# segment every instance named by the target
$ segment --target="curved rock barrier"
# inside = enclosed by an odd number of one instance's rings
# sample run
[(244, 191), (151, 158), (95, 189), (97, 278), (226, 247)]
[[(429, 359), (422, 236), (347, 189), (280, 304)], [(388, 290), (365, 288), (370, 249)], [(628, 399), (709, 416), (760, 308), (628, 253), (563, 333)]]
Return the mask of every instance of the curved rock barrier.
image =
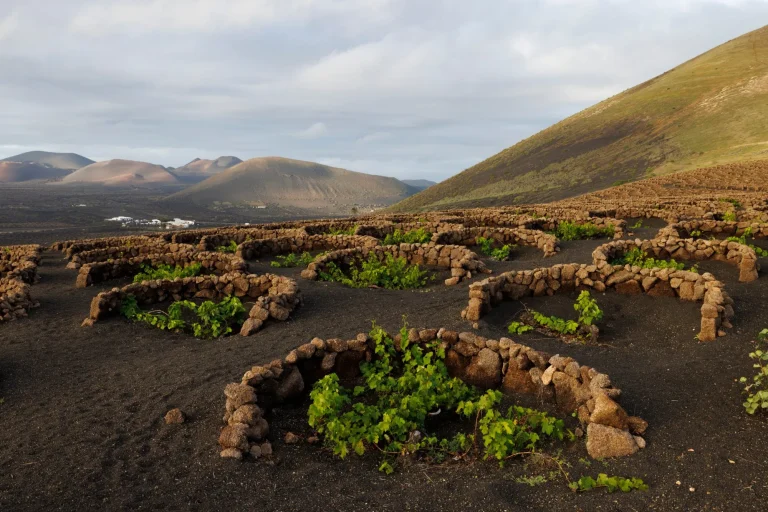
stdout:
[(18, 278), (12, 278), (4, 277), (0, 279), (0, 323), (26, 317), (30, 309), (38, 307), (39, 303), (33, 299), (30, 293), (30, 285)]
[(295, 280), (282, 276), (270, 274), (257, 275), (234, 272), (220, 276), (212, 275), (166, 280), (154, 280), (131, 284), (100, 293), (92, 299), (89, 316), (83, 322), (83, 326), (90, 326), (108, 316), (118, 314), (123, 300), (126, 296), (133, 295), (140, 305), (156, 304), (169, 300), (177, 301), (197, 298), (210, 300), (223, 299), (231, 295), (245, 299), (255, 299), (255, 303), (243, 325), (240, 333), (244, 336), (251, 335), (261, 329), (268, 320), (283, 321), (287, 320), (292, 311), (302, 303), (301, 293)]
[(495, 240), (501, 244), (509, 244), (535, 247), (543, 252), (544, 257), (550, 257), (556, 255), (560, 248), (556, 237), (539, 230), (520, 228), (498, 228), (470, 227), (438, 232), (433, 235), (432, 242), (436, 244), (471, 246), (476, 245), (476, 238), (481, 237)]
[(341, 266), (347, 266), (352, 264), (360, 258), (367, 259), (371, 253), (382, 261), (389, 253), (398, 258), (404, 258), (410, 263), (451, 270), (451, 277), (445, 280), (445, 285), (456, 285), (462, 280), (471, 278), (474, 272), (490, 273), (483, 261), (478, 258), (476, 254), (465, 247), (456, 245), (426, 244), (404, 244), (397, 245), (377, 246), (339, 250), (318, 256), (302, 273), (302, 277), (312, 280), (318, 279), (320, 272), (326, 272), (329, 262)]
[(517, 300), (530, 296), (542, 296), (582, 289), (590, 289), (601, 292), (611, 289), (623, 294), (645, 294), (653, 296), (677, 297), (682, 300), (701, 302), (701, 329), (698, 335), (699, 341), (713, 341), (718, 337), (727, 334), (720, 328), (731, 328), (730, 319), (734, 317), (733, 302), (721, 283), (710, 273), (699, 274), (694, 272), (665, 269), (643, 269), (628, 266), (614, 266), (602, 261), (600, 267), (594, 264), (566, 264), (521, 271), (510, 271), (469, 285), (469, 304), (462, 312), (462, 318), (475, 322), (487, 314), (494, 305), (504, 300)]
[(712, 219), (704, 220), (697, 220), (695, 219), (682, 221), (670, 224), (660, 230), (657, 236), (659, 238), (669, 237), (684, 238), (691, 238), (693, 233), (697, 231), (703, 235), (722, 236), (741, 236), (749, 229), (753, 238), (768, 238), (768, 223), (762, 222), (751, 222), (745, 221), (741, 222), (716, 220)]
[(192, 263), (200, 263), (205, 273), (224, 274), (235, 272), (243, 272), (247, 270), (247, 265), (243, 259), (232, 254), (213, 252), (200, 252), (194, 246), (182, 244), (167, 244), (169, 252), (161, 253), (142, 254), (136, 257), (120, 258), (110, 261), (90, 263), (80, 266), (75, 287), (82, 288), (101, 282), (116, 278), (133, 276), (140, 271), (142, 265), (173, 265), (186, 266)]
[(676, 260), (688, 260), (701, 261), (708, 260), (723, 261), (739, 267), (739, 282), (751, 282), (758, 279), (759, 266), (755, 252), (752, 248), (740, 243), (723, 240), (685, 239), (669, 237), (649, 240), (622, 240), (610, 242), (599, 247), (593, 252), (593, 261), (600, 269), (605, 264), (624, 255), (633, 248), (638, 248), (644, 253), (656, 258), (663, 259), (672, 258)]
[(0, 278), (17, 279), (28, 284), (34, 284), (37, 280), (37, 270), (43, 249), (40, 245), (31, 244), (29, 245), (21, 245), (0, 247)]
[(239, 246), (236, 255), (244, 259), (252, 259), (270, 255), (275, 255), (307, 251), (348, 249), (353, 248), (371, 247), (379, 245), (379, 240), (369, 236), (347, 235), (305, 235), (300, 237), (280, 237), (246, 241)]
[[(575, 413), (581, 423), (586, 426), (588, 454), (596, 458), (632, 455), (645, 445), (644, 434), (648, 425), (642, 418), (629, 416), (618, 402), (622, 390), (613, 386), (610, 377), (565, 356), (548, 354), (517, 343), (507, 338), (496, 340), (487, 339), (468, 332), (459, 333), (443, 329), (410, 329), (408, 335), (410, 342), (425, 344), (439, 339), (446, 354), (445, 362), (451, 375), (482, 389), (500, 389), (510, 395), (527, 394), (554, 404), (564, 413)], [(244, 374), (240, 382), (228, 384), (224, 389), (225, 401), (224, 427), (219, 436), (222, 457), (240, 459), (247, 455), (255, 458), (272, 453), (268, 439), (269, 424), (265, 417), (274, 405), (298, 399), (308, 393), (312, 384), (325, 375), (336, 372), (342, 380), (354, 379), (360, 375), (359, 363), (375, 359), (374, 346), (368, 335), (361, 333), (351, 340), (315, 338), (290, 352), (285, 358), (275, 360), (266, 365), (254, 366)]]

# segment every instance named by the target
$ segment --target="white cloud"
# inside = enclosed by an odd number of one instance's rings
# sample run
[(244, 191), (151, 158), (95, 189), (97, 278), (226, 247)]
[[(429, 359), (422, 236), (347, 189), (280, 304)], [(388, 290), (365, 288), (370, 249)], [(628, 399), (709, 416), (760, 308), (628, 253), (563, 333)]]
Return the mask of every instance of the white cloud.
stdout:
[(324, 123), (320, 122), (316, 122), (310, 126), (306, 129), (301, 131), (296, 134), (297, 137), (305, 139), (315, 139), (327, 136), (329, 132), (327, 127)]
[(228, 31), (235, 29), (266, 27), (271, 24), (290, 22), (305, 23), (314, 18), (332, 16), (347, 16), (370, 19), (377, 16), (381, 19), (387, 19), (392, 0), (177, 0), (112, 0), (87, 3), (77, 14), (70, 25), (73, 30), (92, 35), (109, 33), (113, 29), (131, 32), (170, 31), (200, 31), (205, 32)]
[(389, 132), (384, 132), (378, 131), (380, 132), (375, 132), (367, 134), (357, 139), (358, 142), (363, 143), (369, 143), (381, 141), (391, 139), (393, 135)]
[(1, 19), (0, 20), (0, 41), (7, 39), (15, 33), (19, 25), (18, 14), (16, 11), (12, 11), (9, 15)]

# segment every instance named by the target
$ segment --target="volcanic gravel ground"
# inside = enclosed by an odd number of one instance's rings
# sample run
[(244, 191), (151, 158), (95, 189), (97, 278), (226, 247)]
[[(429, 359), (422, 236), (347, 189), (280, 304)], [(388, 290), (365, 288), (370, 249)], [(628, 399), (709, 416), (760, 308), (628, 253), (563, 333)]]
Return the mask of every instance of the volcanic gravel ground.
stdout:
[[(538, 349), (571, 356), (608, 374), (622, 391), (621, 403), (628, 412), (648, 419), (647, 448), (632, 457), (606, 461), (579, 462), (586, 455), (583, 440), (561, 446), (572, 475), (605, 473), (641, 477), (651, 486), (648, 492), (607, 494), (604, 489), (575, 495), (561, 479), (534, 487), (514, 481), (518, 477), (537, 473), (530, 460), (512, 460), (502, 469), (492, 462), (430, 466), (414, 463), (389, 476), (378, 473), (375, 453), (341, 461), (316, 446), (282, 444), (282, 435), (290, 430), (306, 436), (306, 404), (289, 406), (271, 412), (274, 461), (242, 462), (219, 459), (217, 439), (224, 410), (223, 386), (239, 379), (247, 368), (285, 355), (289, 350), (314, 338), (347, 337), (369, 330), (373, 319), (394, 333), (406, 313), (411, 326), (471, 330), (459, 316), (467, 301), (467, 283), (445, 288), (439, 281), (422, 290), (349, 289), (338, 284), (303, 280), (298, 269), (272, 269), (266, 260), (251, 263), (252, 272), (278, 272), (297, 278), (306, 302), (284, 323), (273, 323), (252, 337), (202, 341), (186, 335), (161, 332), (115, 317), (88, 328), (80, 327), (95, 293), (116, 283), (75, 290), (75, 271), (66, 270), (61, 254), (47, 252), (39, 271), (42, 280), (31, 289), (41, 305), (27, 319), (0, 325), (0, 491), (0, 510), (279, 510), (283, 511), (370, 510), (611, 510), (765, 510), (768, 506), (768, 421), (744, 413), (739, 376), (753, 374), (748, 354), (757, 331), (767, 326), (768, 276), (748, 284), (738, 283), (736, 269), (720, 262), (699, 265), (722, 279), (735, 302), (736, 318), (727, 336), (705, 345), (693, 339), (699, 324), (699, 305), (666, 298), (594, 294), (605, 313), (599, 345), (569, 345), (533, 332), (514, 338)], [(534, 250), (518, 249), (511, 262), (487, 262), (496, 272), (569, 262), (591, 262), (591, 251), (605, 240), (566, 242), (560, 255), (545, 260)], [(498, 340), (523, 304), (505, 301), (480, 321), (478, 334)], [(528, 307), (547, 313), (574, 318), (573, 294), (523, 300)], [(190, 417), (183, 425), (164, 425), (163, 414), (172, 407), (181, 407)]]

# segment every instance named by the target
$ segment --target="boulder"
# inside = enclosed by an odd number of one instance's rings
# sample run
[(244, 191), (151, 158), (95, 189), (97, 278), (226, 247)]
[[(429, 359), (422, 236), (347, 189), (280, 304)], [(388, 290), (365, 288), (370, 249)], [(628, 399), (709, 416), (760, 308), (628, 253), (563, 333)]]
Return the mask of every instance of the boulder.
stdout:
[(283, 400), (289, 400), (298, 397), (303, 391), (305, 386), (303, 378), (300, 371), (295, 367), (283, 377), (278, 388), (277, 387), (276, 395)]
[(593, 458), (599, 459), (632, 455), (638, 451), (639, 447), (632, 434), (627, 431), (595, 423), (590, 423), (587, 427), (587, 450), (589, 455)]
[(590, 423), (597, 423), (603, 425), (609, 426), (623, 430), (627, 428), (628, 424), (628, 415), (620, 405), (604, 394), (601, 393), (596, 395), (594, 408), (589, 419)]
[(472, 360), (466, 370), (464, 380), (468, 383), (483, 389), (492, 389), (498, 387), (501, 381), (502, 377), (501, 371), (502, 367), (502, 361), (499, 354), (487, 348), (483, 348), (479, 352)]

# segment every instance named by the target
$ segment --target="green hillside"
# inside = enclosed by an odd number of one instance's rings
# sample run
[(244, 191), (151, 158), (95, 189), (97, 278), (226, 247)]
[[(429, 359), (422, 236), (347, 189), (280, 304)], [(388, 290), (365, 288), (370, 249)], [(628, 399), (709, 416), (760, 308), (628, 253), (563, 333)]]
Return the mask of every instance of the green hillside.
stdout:
[(661, 75), (572, 116), (462, 172), (455, 176), (391, 207), (392, 211), (405, 211), (552, 201), (608, 187), (619, 182), (635, 180), (649, 175), (670, 173), (713, 164), (768, 157), (768, 25), (728, 42)]

